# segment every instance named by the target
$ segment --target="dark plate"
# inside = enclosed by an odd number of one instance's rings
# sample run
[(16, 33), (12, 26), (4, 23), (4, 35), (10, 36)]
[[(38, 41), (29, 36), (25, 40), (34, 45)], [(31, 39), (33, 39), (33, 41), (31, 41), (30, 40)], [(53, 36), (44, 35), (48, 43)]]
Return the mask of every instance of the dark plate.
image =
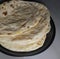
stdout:
[(0, 51), (8, 55), (13, 56), (21, 57), (26, 56), (30, 56), (38, 54), (44, 51), (49, 47), (50, 47), (50, 46), (52, 43), (54, 39), (56, 30), (55, 31), (55, 26), (53, 21), (51, 17), (50, 25), (51, 23), (51, 29), (49, 33), (47, 35), (44, 45), (40, 48), (36, 50), (29, 52), (17, 52), (11, 51), (7, 49), (0, 45)]
[[(0, 52), (4, 52), (2, 53), (12, 56), (18, 57), (31, 56), (38, 54), (44, 51), (49, 48), (52, 43), (54, 40), (55, 34), (56, 32), (55, 25), (51, 17), (50, 16), (51, 21), (50, 19), (51, 29), (49, 33), (48, 33), (45, 41), (43, 46), (40, 48), (36, 50), (28, 52), (18, 52), (9, 50), (5, 48), (1, 45), (0, 46)], [(39, 1), (35, 1), (38, 2), (39, 2)], [(41, 3), (42, 2), (40, 2), (40, 3)]]

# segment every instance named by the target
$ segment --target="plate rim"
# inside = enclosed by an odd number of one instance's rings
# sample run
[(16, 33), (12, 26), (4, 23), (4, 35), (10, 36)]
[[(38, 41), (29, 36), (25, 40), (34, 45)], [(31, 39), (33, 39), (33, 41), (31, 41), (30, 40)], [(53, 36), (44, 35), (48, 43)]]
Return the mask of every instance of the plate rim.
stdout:
[[(49, 44), (46, 46), (43, 45), (42, 47), (32, 51), (28, 52), (16, 52), (9, 50), (5, 48), (1, 45), (0, 46), (0, 50), (1, 52), (10, 56), (20, 57), (31, 56), (41, 53), (48, 49), (50, 47), (54, 40), (56, 32), (56, 28), (53, 20), (50, 16), (51, 22), (50, 20), (51, 27), (53, 26), (54, 28), (54, 30), (53, 36)], [(44, 49), (41, 48), (46, 47)], [(41, 51), (38, 50), (43, 49)], [(46, 42), (45, 40), (44, 44)], [(53, 28), (51, 28), (52, 30)], [(50, 29), (50, 31), (51, 31), (51, 30)], [(48, 34), (49, 36), (49, 33)], [(47, 39), (47, 38), (46, 37), (46, 39)]]

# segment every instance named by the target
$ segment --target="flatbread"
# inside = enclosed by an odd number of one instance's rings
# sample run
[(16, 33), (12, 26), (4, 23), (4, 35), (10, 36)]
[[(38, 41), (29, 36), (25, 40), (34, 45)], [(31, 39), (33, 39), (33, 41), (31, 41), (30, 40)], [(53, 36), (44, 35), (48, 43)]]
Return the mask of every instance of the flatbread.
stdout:
[[(47, 33), (49, 32), (51, 27), (50, 24), (50, 15), (49, 11), (46, 6), (45, 6), (42, 4), (36, 2), (22, 1), (16, 0), (16, 2), (12, 0), (13, 1), (11, 1), (8, 3), (6, 2), (0, 5), (0, 13), (1, 11), (0, 16), (0, 25), (1, 23), (0, 30), (0, 44), (6, 48), (13, 51), (31, 51), (39, 48), (42, 47), (45, 41)], [(7, 12), (7, 13), (5, 16), (3, 13), (4, 11), (5, 10), (1, 8), (4, 7), (5, 7), (5, 9)], [(14, 7), (11, 7), (11, 3), (13, 6)]]
[(45, 34), (42, 39), (41, 37), (42, 40), (37, 39), (40, 40), (36, 42), (31, 44), (26, 45), (22, 45), (18, 43), (14, 42), (12, 44), (9, 40), (9, 42), (5, 41), (2, 41), (0, 42), (2, 46), (10, 50), (15, 51), (23, 51), (21, 52), (26, 51), (27, 52), (28, 51), (32, 51), (37, 49), (41, 47), (41, 45), (42, 47), (45, 40), (46, 36)]

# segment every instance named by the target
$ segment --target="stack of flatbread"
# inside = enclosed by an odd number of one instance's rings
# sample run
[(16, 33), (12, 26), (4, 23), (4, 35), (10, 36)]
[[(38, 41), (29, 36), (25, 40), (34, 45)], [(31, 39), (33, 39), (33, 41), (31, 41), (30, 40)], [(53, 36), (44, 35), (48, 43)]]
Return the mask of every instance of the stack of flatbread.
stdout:
[(15, 51), (32, 51), (37, 49), (43, 46), (44, 42), (45, 42), (47, 33), (49, 32), (51, 27), (50, 24), (50, 14), (48, 9), (42, 4), (35, 2), (22, 1), (18, 0), (10, 0), (12, 1), (7, 2), (9, 3), (5, 2), (4, 3), (0, 5), (0, 44), (4, 47), (10, 50)]

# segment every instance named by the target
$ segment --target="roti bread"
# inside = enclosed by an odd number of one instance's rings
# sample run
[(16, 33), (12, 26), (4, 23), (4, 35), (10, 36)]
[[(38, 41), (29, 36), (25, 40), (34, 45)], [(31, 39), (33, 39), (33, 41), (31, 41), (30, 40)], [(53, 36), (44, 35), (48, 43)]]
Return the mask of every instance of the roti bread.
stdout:
[[(42, 4), (36, 2), (22, 1), (17, 0), (13, 0), (9, 2), (10, 3), (4, 2), (4, 3), (0, 5), (0, 13), (1, 11), (0, 16), (0, 44), (6, 48), (13, 51), (30, 51), (35, 50), (43, 46), (44, 43), (46, 38), (47, 33), (49, 32), (51, 28), (50, 23), (50, 13), (46, 6), (45, 6)], [(5, 8), (2, 8), (3, 7)]]

